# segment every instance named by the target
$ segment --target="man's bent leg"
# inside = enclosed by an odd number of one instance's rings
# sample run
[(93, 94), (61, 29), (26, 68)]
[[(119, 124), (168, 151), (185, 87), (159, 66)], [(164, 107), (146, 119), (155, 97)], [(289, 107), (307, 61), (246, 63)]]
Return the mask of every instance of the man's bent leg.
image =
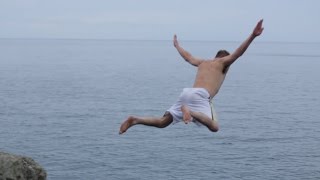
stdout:
[(183, 117), (182, 117), (184, 122), (186, 123), (184, 124), (187, 124), (192, 121), (192, 117), (189, 109), (186, 105), (182, 105), (181, 108), (182, 113)]
[(149, 117), (143, 117), (129, 116), (126, 121), (124, 121), (120, 127), (119, 134), (122, 134), (128, 130), (126, 129), (128, 129), (133, 126), (139, 124), (161, 128), (165, 128), (166, 127), (170, 124), (172, 123), (173, 119), (172, 115), (170, 113), (166, 113), (163, 117), (159, 118)]
[(199, 112), (190, 111), (190, 110), (187, 106), (183, 105), (181, 108), (181, 109), (183, 113), (183, 117), (186, 118), (184, 117), (188, 118), (183, 120), (186, 121), (184, 122), (189, 121), (189, 114), (196, 120), (207, 127), (210, 131), (215, 132), (217, 132), (219, 130), (218, 123), (217, 121), (213, 120), (209, 117), (203, 113)]

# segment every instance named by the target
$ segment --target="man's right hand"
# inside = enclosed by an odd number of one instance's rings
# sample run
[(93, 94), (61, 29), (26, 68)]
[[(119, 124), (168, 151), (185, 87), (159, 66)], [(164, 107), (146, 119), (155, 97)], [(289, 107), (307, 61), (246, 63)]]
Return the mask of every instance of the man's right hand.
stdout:
[(175, 33), (173, 41), (174, 47), (178, 47), (179, 45), (177, 38), (177, 35)]
[(262, 31), (263, 33), (264, 28), (262, 27), (263, 19), (261, 19), (257, 24), (254, 30), (253, 29), (253, 34), (254, 36), (258, 36), (261, 35)]

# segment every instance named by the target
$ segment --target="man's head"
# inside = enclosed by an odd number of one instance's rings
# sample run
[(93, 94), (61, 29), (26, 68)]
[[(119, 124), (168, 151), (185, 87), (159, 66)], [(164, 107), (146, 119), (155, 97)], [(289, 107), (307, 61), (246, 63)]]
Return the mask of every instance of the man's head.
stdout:
[(216, 55), (216, 58), (220, 58), (230, 55), (230, 53), (228, 51), (224, 50), (219, 50)]

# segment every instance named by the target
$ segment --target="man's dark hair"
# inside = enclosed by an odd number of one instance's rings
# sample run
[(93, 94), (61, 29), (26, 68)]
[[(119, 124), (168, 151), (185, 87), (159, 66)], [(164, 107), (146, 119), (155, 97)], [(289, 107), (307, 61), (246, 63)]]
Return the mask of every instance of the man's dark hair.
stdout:
[(221, 58), (229, 55), (231, 54), (227, 51), (225, 50), (219, 50), (216, 55), (217, 58)]

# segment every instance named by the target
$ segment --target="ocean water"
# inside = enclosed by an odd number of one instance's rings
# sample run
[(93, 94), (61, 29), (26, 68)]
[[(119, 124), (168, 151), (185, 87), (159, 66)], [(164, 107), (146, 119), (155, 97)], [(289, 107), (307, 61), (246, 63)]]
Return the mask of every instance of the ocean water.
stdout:
[[(171, 41), (131, 41), (109, 40), (60, 40), (0, 39), (0, 151), (10, 152), (32, 157), (46, 169), (50, 180), (138, 180), (180, 179), (187, 180), (204, 179), (244, 179), (248, 180), (265, 179), (299, 180), (304, 179), (320, 179), (320, 47), (320, 43), (302, 43), (254, 42), (244, 55), (233, 64), (219, 93), (215, 98), (215, 108), (219, 117), (220, 129), (219, 133), (212, 133), (204, 127), (198, 127), (193, 124), (176, 124), (163, 129), (135, 125), (123, 135), (118, 135), (119, 126), (129, 115), (152, 116), (161, 116), (175, 102), (183, 87), (192, 87), (196, 69), (184, 61), (173, 47)], [(220, 49), (227, 49), (232, 52), (240, 42), (213, 42), (181, 41), (181, 45), (196, 56), (210, 58)]]

